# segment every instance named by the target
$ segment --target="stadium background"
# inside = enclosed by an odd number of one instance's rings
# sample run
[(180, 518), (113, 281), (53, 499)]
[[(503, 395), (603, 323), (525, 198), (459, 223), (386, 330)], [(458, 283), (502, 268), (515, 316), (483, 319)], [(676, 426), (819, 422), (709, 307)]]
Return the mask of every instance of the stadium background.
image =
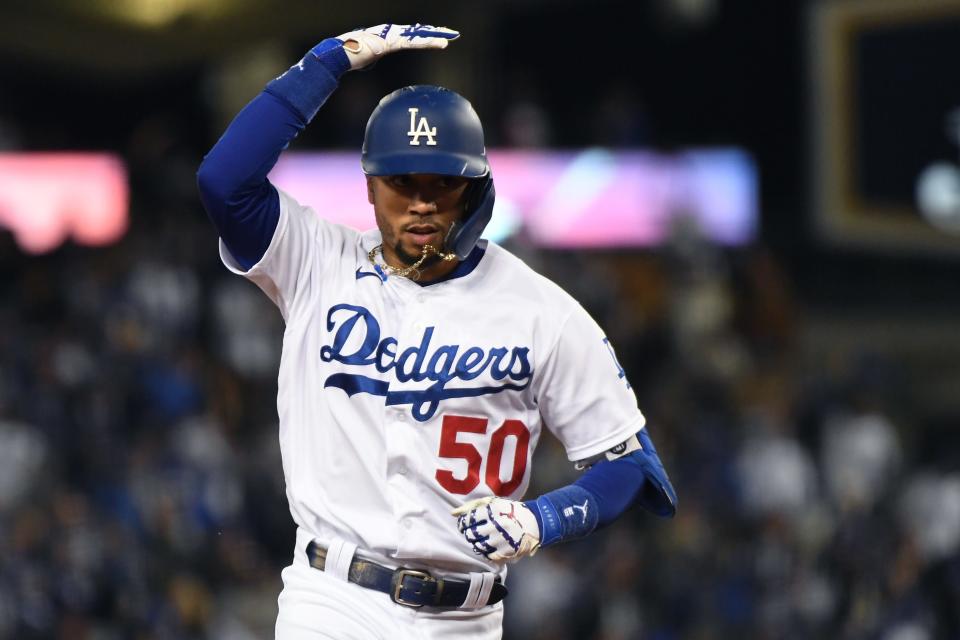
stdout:
[[(0, 239), (0, 638), (256, 638), (270, 636), (280, 581), (293, 539), (276, 444), (275, 384), (281, 321), (264, 297), (222, 268), (193, 184), (196, 166), (232, 116), (265, 83), (320, 39), (367, 23), (427, 21), (461, 29), (465, 36), (445, 53), (399, 55), (349, 79), (294, 146), (297, 150), (358, 149), (366, 116), (377, 97), (400, 85), (426, 81), (449, 85), (470, 97), (486, 125), (490, 146), (509, 148), (645, 148), (667, 151), (691, 147), (738, 146), (752, 154), (760, 173), (760, 234), (748, 247), (723, 248), (682, 232), (660, 246), (633, 250), (545, 251), (516, 242), (515, 249), (579, 298), (611, 335), (681, 498), (677, 519), (661, 522), (635, 511), (587, 540), (544, 552), (512, 570), (505, 637), (552, 639), (871, 638), (907, 640), (960, 637), (960, 545), (958, 257), (949, 184), (939, 225), (920, 214), (914, 189), (924, 166), (958, 161), (948, 116), (960, 103), (953, 73), (960, 9), (952, 0), (820, 2), (741, 0), (651, 0), (635, 3), (532, 0), (488, 3), (370, 2), (345, 9), (304, 1), (185, 0), (37, 1), (0, 6), (0, 153), (87, 150), (117, 152), (130, 172), (130, 227), (121, 241), (103, 248), (68, 243), (45, 254), (28, 254), (3, 230)], [(573, 473), (555, 442), (544, 440), (535, 469), (533, 492), (565, 482)]]

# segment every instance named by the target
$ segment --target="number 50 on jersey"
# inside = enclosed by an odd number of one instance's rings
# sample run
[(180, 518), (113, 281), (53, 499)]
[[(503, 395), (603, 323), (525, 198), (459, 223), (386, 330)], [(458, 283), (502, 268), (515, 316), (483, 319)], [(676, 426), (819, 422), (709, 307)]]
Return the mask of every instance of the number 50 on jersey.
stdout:
[[(470, 443), (460, 441), (458, 437), (461, 433), (487, 434), (489, 420), (484, 418), (450, 415), (443, 415), (440, 442), (438, 454), (441, 458), (465, 460), (467, 471), (463, 477), (457, 477), (448, 469), (437, 469), (435, 476), (439, 484), (452, 494), (465, 495), (475, 490), (480, 483), (482, 473), (484, 482), (493, 494), (503, 497), (511, 495), (522, 484), (526, 469), (529, 452), (530, 432), (523, 422), (513, 419), (507, 420), (490, 435), (488, 451), (482, 452)], [(506, 442), (510, 438), (516, 439), (510, 476), (505, 480), (501, 479), (501, 469)]]

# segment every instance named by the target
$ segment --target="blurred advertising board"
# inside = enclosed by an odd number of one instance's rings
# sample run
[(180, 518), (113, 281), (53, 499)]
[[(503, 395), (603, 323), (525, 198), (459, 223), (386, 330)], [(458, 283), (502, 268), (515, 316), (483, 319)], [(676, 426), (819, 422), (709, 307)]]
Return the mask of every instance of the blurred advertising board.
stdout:
[(128, 224), (129, 190), (125, 166), (118, 156), (105, 153), (65, 153), (0, 153), (0, 227), (11, 231), (18, 245), (27, 253), (44, 253), (54, 250), (69, 238), (79, 244), (95, 246), (117, 242), (125, 232)]
[[(758, 199), (757, 171), (751, 157), (739, 149), (691, 150), (672, 154), (596, 149), (576, 151), (538, 151), (488, 150), (497, 196), (493, 219), (484, 236), (498, 242), (518, 233), (536, 245), (547, 248), (589, 248), (652, 247), (663, 242), (679, 219), (693, 220), (707, 239), (722, 245), (735, 246), (750, 243), (757, 233)], [(272, 182), (327, 219), (361, 230), (375, 225), (357, 152), (305, 153), (286, 152), (269, 176)]]

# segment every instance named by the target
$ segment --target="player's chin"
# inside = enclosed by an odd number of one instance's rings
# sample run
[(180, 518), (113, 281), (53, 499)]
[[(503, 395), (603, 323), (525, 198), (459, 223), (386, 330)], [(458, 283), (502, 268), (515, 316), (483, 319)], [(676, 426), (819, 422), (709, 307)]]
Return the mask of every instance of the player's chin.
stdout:
[(422, 255), (423, 249), (426, 245), (430, 245), (437, 249), (441, 249), (443, 244), (443, 236), (440, 230), (427, 233), (415, 233), (408, 231), (404, 232), (402, 242), (404, 248), (408, 253), (418, 256)]

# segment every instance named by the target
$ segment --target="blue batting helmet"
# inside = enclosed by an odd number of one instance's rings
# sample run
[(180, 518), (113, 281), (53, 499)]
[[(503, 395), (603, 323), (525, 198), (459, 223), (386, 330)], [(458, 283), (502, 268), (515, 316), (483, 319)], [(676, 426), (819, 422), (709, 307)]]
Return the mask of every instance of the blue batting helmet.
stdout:
[(482, 125), (470, 102), (455, 92), (439, 86), (415, 85), (399, 89), (385, 96), (374, 110), (367, 123), (361, 158), (361, 164), (365, 175), (382, 176), (409, 174), (433, 174), (465, 177), (473, 180), (467, 191), (464, 217), (452, 227), (447, 239), (447, 246), (463, 261), (471, 252), (492, 215), (495, 192), (485, 149)]

